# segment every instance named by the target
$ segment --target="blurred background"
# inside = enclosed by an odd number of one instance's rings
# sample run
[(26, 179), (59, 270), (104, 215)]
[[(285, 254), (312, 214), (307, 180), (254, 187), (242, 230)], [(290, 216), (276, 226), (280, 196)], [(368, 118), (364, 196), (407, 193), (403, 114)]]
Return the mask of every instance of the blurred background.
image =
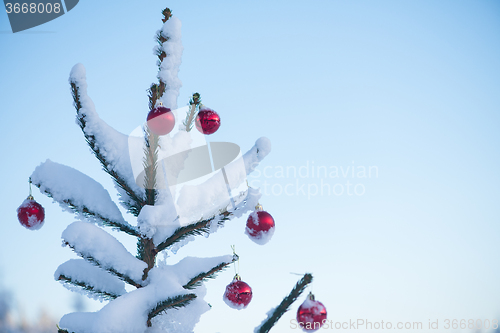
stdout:
[[(107, 2), (86, 0), (58, 19), (13, 35), (5, 11), (0, 11), (0, 109), (1, 171), (4, 181), (0, 204), (0, 326), (6, 332), (55, 332), (55, 325), (66, 312), (99, 310), (104, 304), (70, 292), (52, 278), (57, 266), (76, 255), (61, 246), (61, 232), (75, 219), (35, 189), (34, 198), (45, 207), (45, 225), (38, 231), (26, 230), (17, 221), (16, 209), (28, 195), (28, 179), (35, 167), (48, 158), (80, 170), (103, 184), (117, 201), (113, 183), (90, 152), (76, 123), (68, 79), (72, 66), (82, 62), (87, 70), (88, 91), (101, 118), (126, 135), (144, 123), (148, 110), (147, 87), (156, 80), (155, 33), (161, 27), (162, 9), (168, 6), (181, 19), (184, 50), (179, 76), (184, 84), (177, 104), (185, 106), (193, 92), (200, 92), (204, 104), (216, 110), (221, 117), (221, 128), (207, 140), (235, 142), (246, 152), (260, 136), (267, 136), (273, 144), (272, 152), (249, 179), (251, 186), (262, 188), (262, 205), (276, 220), (276, 231), (271, 242), (261, 247), (244, 236), (246, 216), (232, 221), (208, 238), (200, 237), (166, 259), (171, 264), (188, 255), (202, 257), (229, 254), (234, 243), (240, 259), (240, 276), (253, 288), (254, 298), (246, 310), (236, 311), (222, 302), (223, 290), (235, 274), (232, 267), (206, 284), (212, 310), (203, 315), (194, 332), (251, 332), (288, 293), (303, 273), (311, 272), (315, 278), (311, 288), (334, 322), (362, 319), (374, 322), (423, 322), (422, 332), (429, 331), (429, 322), (440, 322), (433, 332), (474, 331), (445, 329), (445, 320), (500, 321), (500, 190), (500, 2), (495, 0), (473, 1), (244, 1), (146, 1)], [(304, 295), (272, 330), (276, 332), (296, 332), (291, 323)], [(135, 239), (112, 232), (135, 254)]]

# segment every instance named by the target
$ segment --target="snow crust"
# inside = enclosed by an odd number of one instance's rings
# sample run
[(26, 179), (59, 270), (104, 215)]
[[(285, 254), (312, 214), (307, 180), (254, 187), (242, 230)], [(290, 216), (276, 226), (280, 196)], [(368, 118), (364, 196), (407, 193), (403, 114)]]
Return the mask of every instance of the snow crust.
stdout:
[(233, 309), (240, 310), (245, 309), (247, 306), (244, 304), (239, 304), (231, 302), (227, 297), (226, 298), (224, 293), (223, 300), (229, 307)]
[(265, 137), (260, 137), (256, 142), (254, 146), (246, 153), (245, 153), (243, 157), (246, 169), (247, 175), (253, 172), (260, 162), (270, 153), (271, 149), (271, 143), (269, 139)]
[[(232, 255), (209, 258), (186, 257), (175, 265), (165, 265), (153, 268), (148, 274), (148, 283), (145, 287), (137, 289), (119, 297), (106, 305), (99, 311), (90, 313), (84, 312), (71, 313), (63, 316), (59, 323), (60, 327), (76, 333), (92, 333), (96, 332), (105, 333), (139, 333), (147, 331), (148, 333), (165, 332), (191, 332), (201, 315), (210, 308), (203, 298), (206, 292), (204, 285), (193, 290), (187, 290), (182, 287), (194, 277), (199, 274), (207, 271), (221, 263), (228, 263), (232, 261)], [(147, 329), (146, 322), (149, 311), (159, 303), (169, 298), (194, 292), (198, 296), (188, 307), (177, 310), (169, 310), (166, 315), (157, 316), (153, 323), (153, 327)]]
[[(72, 259), (59, 266), (54, 274), (54, 278), (58, 280), (59, 276), (63, 275), (75, 281), (82, 282), (96, 290), (107, 292), (119, 296), (126, 293), (124, 282), (120, 280), (116, 277), (82, 259)], [(62, 283), (66, 288), (73, 291), (77, 290), (91, 298), (102, 301), (103, 299), (101, 296), (91, 293), (67, 283)]]
[(162, 28), (161, 33), (163, 37), (168, 38), (168, 40), (162, 44), (162, 49), (167, 55), (167, 57), (163, 59), (158, 76), (161, 81), (165, 83), (168, 88), (162, 96), (161, 100), (166, 107), (172, 109), (177, 109), (177, 100), (182, 83), (178, 76), (179, 68), (181, 64), (181, 60), (183, 49), (181, 38), (181, 22), (176, 16), (171, 16), (165, 23)]
[(206, 293), (206, 288), (204, 284), (195, 290), (197, 297), (186, 307), (169, 311), (165, 314), (155, 317), (152, 321), (152, 327), (147, 329), (145, 333), (192, 333), (197, 323), (199, 322), (201, 315), (210, 310), (210, 306), (204, 300)]
[[(115, 171), (136, 194), (140, 197), (144, 197), (145, 190), (136, 184), (131, 165), (128, 147), (129, 137), (117, 131), (101, 119), (97, 113), (93, 102), (87, 94), (86, 70), (82, 64), (76, 64), (71, 70), (69, 79), (70, 83), (74, 83), (79, 89), (79, 99), (82, 107), (78, 112), (78, 117), (82, 117), (86, 124), (84, 131), (87, 135), (94, 136), (96, 146), (102, 155), (106, 158), (108, 169)], [(132, 203), (132, 201), (128, 196), (125, 191), (115, 184), (115, 186), (123, 201)], [(77, 125), (79, 123), (77, 117)]]
[(104, 269), (112, 269), (129, 277), (139, 283), (142, 279), (144, 269), (147, 268), (147, 264), (130, 254), (122, 244), (115, 238), (97, 226), (84, 222), (78, 221), (71, 224), (63, 231), (62, 236), (63, 240), (68, 243), (76, 252), (84, 257), (91, 257), (98, 261)]
[(90, 177), (73, 168), (48, 160), (37, 167), (31, 176), (33, 183), (37, 185), (42, 192), (47, 192), (51, 193), (53, 199), (60, 204), (63, 208), (68, 209), (69, 205), (64, 201), (68, 200), (81, 211), (86, 208), (96, 213), (105, 218), (123, 225), (129, 225), (124, 219), (116, 204), (112, 200), (107, 190), (99, 183)]

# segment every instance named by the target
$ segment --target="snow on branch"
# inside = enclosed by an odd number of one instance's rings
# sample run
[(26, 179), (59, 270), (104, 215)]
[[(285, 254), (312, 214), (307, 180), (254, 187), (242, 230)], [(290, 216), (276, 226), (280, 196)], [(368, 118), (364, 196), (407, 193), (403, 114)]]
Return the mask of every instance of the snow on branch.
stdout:
[(247, 175), (254, 171), (260, 162), (268, 155), (271, 150), (271, 143), (269, 139), (265, 137), (261, 137), (256, 141), (254, 146), (246, 153), (243, 156), (244, 163), (246, 168)]
[[(164, 241), (157, 246), (158, 253), (159, 252), (184, 239), (189, 236), (200, 235), (206, 234), (210, 233), (210, 224), (220, 216), (216, 216), (211, 218), (203, 220), (193, 224), (176, 229), (174, 233)], [(226, 212), (220, 215), (223, 217), (227, 217), (231, 215), (229, 212)]]
[(268, 333), (269, 331), (289, 308), (298, 298), (304, 291), (307, 285), (311, 283), (313, 278), (310, 273), (306, 273), (297, 283), (288, 296), (286, 296), (280, 304), (276, 308), (272, 309), (267, 313), (268, 317), (256, 328), (255, 327), (254, 333)]
[[(222, 261), (215, 266), (209, 270), (200, 273), (194, 277), (187, 283), (182, 288), (188, 289), (192, 289), (200, 286), (202, 282), (208, 279), (215, 278), (217, 273), (223, 270), (238, 259), (237, 254), (232, 256), (227, 256), (219, 258), (211, 258), (214, 262)], [(202, 264), (197, 262), (203, 260), (203, 264), (207, 265), (207, 259), (197, 258), (189, 258), (189, 257), (180, 261), (176, 266), (185, 266), (192, 265), (196, 264), (197, 269), (200, 269), (200, 267)], [(187, 271), (184, 268), (183, 271)]]
[(84, 215), (104, 225), (114, 227), (131, 235), (138, 236), (139, 232), (131, 225), (125, 221), (117, 206), (112, 200), (107, 190), (99, 183), (90, 177), (73, 168), (48, 160), (36, 168), (31, 176), (32, 182), (43, 192), (60, 204), (64, 208), (69, 208), (77, 213)]
[(69, 80), (72, 90), (75, 108), (77, 109), (77, 123), (81, 128), (88, 144), (101, 164), (103, 168), (114, 180), (121, 196), (125, 207), (136, 216), (139, 214), (141, 208), (145, 205), (144, 199), (144, 190), (136, 184), (130, 161), (128, 145), (129, 137), (115, 130), (100, 118), (95, 110), (94, 104), (87, 94), (87, 87), (85, 67), (81, 64), (76, 64), (71, 71)]
[[(154, 267), (149, 273), (147, 285), (123, 295), (106, 304), (100, 311), (87, 313), (81, 312), (67, 314), (60, 321), (61, 332), (85, 333), (90, 332), (110, 332), (131, 333), (144, 332), (148, 325), (164, 325), (163, 321), (155, 323), (154, 317), (166, 315), (170, 319), (170, 311), (191, 302), (190, 306), (175, 311), (173, 320), (168, 320), (168, 325), (179, 325), (179, 319), (183, 325), (194, 326), (199, 319), (199, 316), (210, 308), (203, 298), (206, 292), (203, 285), (187, 293), (183, 286), (199, 274), (223, 263), (230, 263), (234, 258), (230, 255), (212, 258), (200, 258), (188, 257), (173, 265), (164, 265), (160, 267)], [(172, 328), (164, 331), (174, 331)]]
[(88, 292), (88, 296), (97, 300), (105, 300), (114, 299), (126, 293), (124, 282), (119, 280), (118, 278), (82, 259), (72, 259), (59, 266), (54, 275), (55, 279), (63, 282), (68, 289), (75, 290), (67, 285), (79, 287)]
[(197, 297), (195, 294), (186, 294), (184, 295), (180, 295), (163, 301), (157, 304), (154, 309), (151, 310), (148, 314), (147, 326), (150, 327), (152, 326), (151, 321), (154, 317), (170, 309), (177, 309), (184, 306), (188, 305), (191, 301)]
[(158, 73), (158, 78), (165, 86), (165, 90), (162, 95), (161, 100), (166, 107), (173, 110), (177, 108), (177, 100), (182, 83), (178, 77), (179, 68), (180, 68), (183, 49), (181, 38), (181, 22), (176, 16), (166, 16), (166, 20), (159, 34), (159, 41), (161, 42), (157, 50), (160, 57), (160, 69)]
[(128, 252), (124, 246), (115, 238), (97, 226), (87, 223), (78, 221), (69, 225), (63, 232), (62, 237), (66, 245), (69, 245), (74, 251), (85, 259), (117, 276), (126, 282), (137, 287), (141, 286), (143, 271), (148, 267), (146, 263), (138, 259)]

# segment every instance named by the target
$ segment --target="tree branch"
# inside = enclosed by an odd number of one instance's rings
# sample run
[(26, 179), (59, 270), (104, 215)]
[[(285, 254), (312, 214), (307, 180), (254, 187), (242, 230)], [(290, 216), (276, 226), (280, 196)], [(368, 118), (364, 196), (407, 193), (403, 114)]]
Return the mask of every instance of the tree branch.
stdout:
[(178, 308), (188, 305), (191, 301), (197, 297), (195, 294), (184, 294), (186, 295), (181, 295), (168, 299), (157, 304), (155, 308), (150, 311), (148, 315), (147, 326), (151, 328), (151, 319), (165, 311), (169, 309)]
[(79, 111), (82, 107), (81, 103), (79, 90), (75, 82), (70, 82), (74, 101), (74, 105), (77, 111), (77, 121), (84, 134), (87, 143), (100, 163), (104, 171), (109, 174), (118, 186), (123, 189), (133, 202), (133, 205), (127, 201), (124, 202), (128, 209), (128, 211), (137, 217), (141, 209), (145, 204), (144, 200), (128, 186), (125, 180), (115, 171), (108, 168), (108, 164), (104, 156), (96, 145), (96, 141), (95, 136), (86, 134), (84, 129), (86, 125), (85, 115), (81, 115)]
[(124, 274), (119, 272), (112, 268), (106, 267), (103, 266), (98, 260), (91, 256), (87, 255), (85, 255), (75, 250), (76, 249), (67, 242), (63, 243), (68, 246), (77, 254), (81, 257), (94, 265), (99, 267), (105, 270), (121, 279), (123, 281), (137, 288), (141, 288), (143, 286), (142, 285), (131, 279), (131, 278)]
[[(95, 218), (101, 221), (102, 225), (114, 228), (133, 236), (139, 237), (141, 236), (138, 230), (127, 222), (123, 223), (117, 222), (104, 217), (98, 213), (93, 212), (85, 206), (81, 208), (76, 206), (71, 200), (67, 199), (62, 201), (64, 203), (72, 210), (77, 213), (79, 213), (87, 217)], [(43, 191), (48, 197), (53, 198), (52, 194), (46, 187), (44, 191)], [(39, 188), (41, 184), (32, 183)]]
[(71, 279), (71, 278), (64, 275), (60, 275), (58, 278), (59, 281), (83, 288), (86, 291), (97, 295), (102, 297), (107, 300), (115, 299), (121, 295), (113, 294), (115, 293), (110, 293), (93, 288), (95, 287), (90, 286), (83, 282)]
[(307, 285), (311, 283), (313, 278), (310, 273), (306, 273), (297, 283), (288, 296), (285, 297), (282, 302), (277, 306), (273, 312), (260, 326), (255, 329), (254, 333), (267, 333), (276, 323), (281, 317), (297, 299), (304, 291)]
[(200, 107), (199, 106), (201, 103), (200, 93), (194, 93), (192, 97), (189, 102), (190, 106), (191, 106), (190, 110), (187, 112), (186, 117), (183, 123), (187, 132), (190, 132), (193, 127), (195, 117), (196, 113), (196, 109)]
[(223, 216), (217, 223), (221, 224), (225, 221), (228, 220), (231, 213), (226, 211), (219, 215), (208, 219), (199, 221), (199, 222), (182, 227), (178, 228), (174, 233), (174, 234), (158, 245), (157, 248), (158, 252), (162, 251), (175, 243), (189, 236), (194, 235), (201, 235), (209, 233), (209, 226), (212, 221), (218, 217)]
[(195, 277), (190, 280), (187, 284), (183, 286), (183, 288), (188, 289), (193, 289), (201, 284), (201, 282), (207, 280), (207, 279), (211, 279), (216, 277), (217, 273), (223, 270), (229, 265), (233, 263), (238, 259), (237, 255), (234, 255), (232, 261), (228, 263), (222, 263), (216, 266), (209, 271), (207, 272), (201, 273)]

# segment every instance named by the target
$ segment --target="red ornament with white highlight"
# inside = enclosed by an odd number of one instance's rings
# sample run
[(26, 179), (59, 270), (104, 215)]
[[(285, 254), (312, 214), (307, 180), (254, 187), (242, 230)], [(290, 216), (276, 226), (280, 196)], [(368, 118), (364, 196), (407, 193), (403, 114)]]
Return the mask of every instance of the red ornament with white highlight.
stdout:
[(242, 281), (240, 275), (236, 274), (233, 280), (230, 284), (226, 286), (226, 290), (223, 296), (223, 299), (226, 304), (232, 308), (239, 310), (246, 308), (250, 302), (252, 298), (252, 290), (250, 286), (246, 283)]
[(306, 332), (313, 332), (319, 329), (323, 326), (324, 322), (327, 318), (327, 312), (325, 306), (320, 302), (315, 300), (314, 294), (310, 293), (305, 301), (299, 306), (297, 313), (297, 321), (302, 330)]
[(195, 125), (198, 130), (199, 131), (204, 134), (207, 135), (215, 133), (220, 127), (220, 118), (218, 114), (214, 110), (204, 107), (199, 111), (197, 116), (195, 120)]
[(160, 103), (160, 105), (152, 109), (148, 114), (147, 119), (147, 123), (148, 127), (154, 134), (159, 135), (165, 135), (171, 132), (175, 125), (175, 118), (173, 113), (171, 109), (167, 108)]
[(272, 237), (274, 233), (275, 229), (275, 223), (273, 217), (267, 212), (262, 210), (262, 206), (258, 204), (255, 211), (249, 215), (247, 220), (245, 232), (251, 240), (260, 245), (266, 244)]
[(36, 230), (40, 229), (43, 225), (45, 216), (44, 209), (40, 204), (36, 202), (31, 194), (31, 177), (29, 180), (29, 195), (25, 201), (17, 208), (17, 213), (18, 219), (21, 224), (28, 229), (32, 230)]

